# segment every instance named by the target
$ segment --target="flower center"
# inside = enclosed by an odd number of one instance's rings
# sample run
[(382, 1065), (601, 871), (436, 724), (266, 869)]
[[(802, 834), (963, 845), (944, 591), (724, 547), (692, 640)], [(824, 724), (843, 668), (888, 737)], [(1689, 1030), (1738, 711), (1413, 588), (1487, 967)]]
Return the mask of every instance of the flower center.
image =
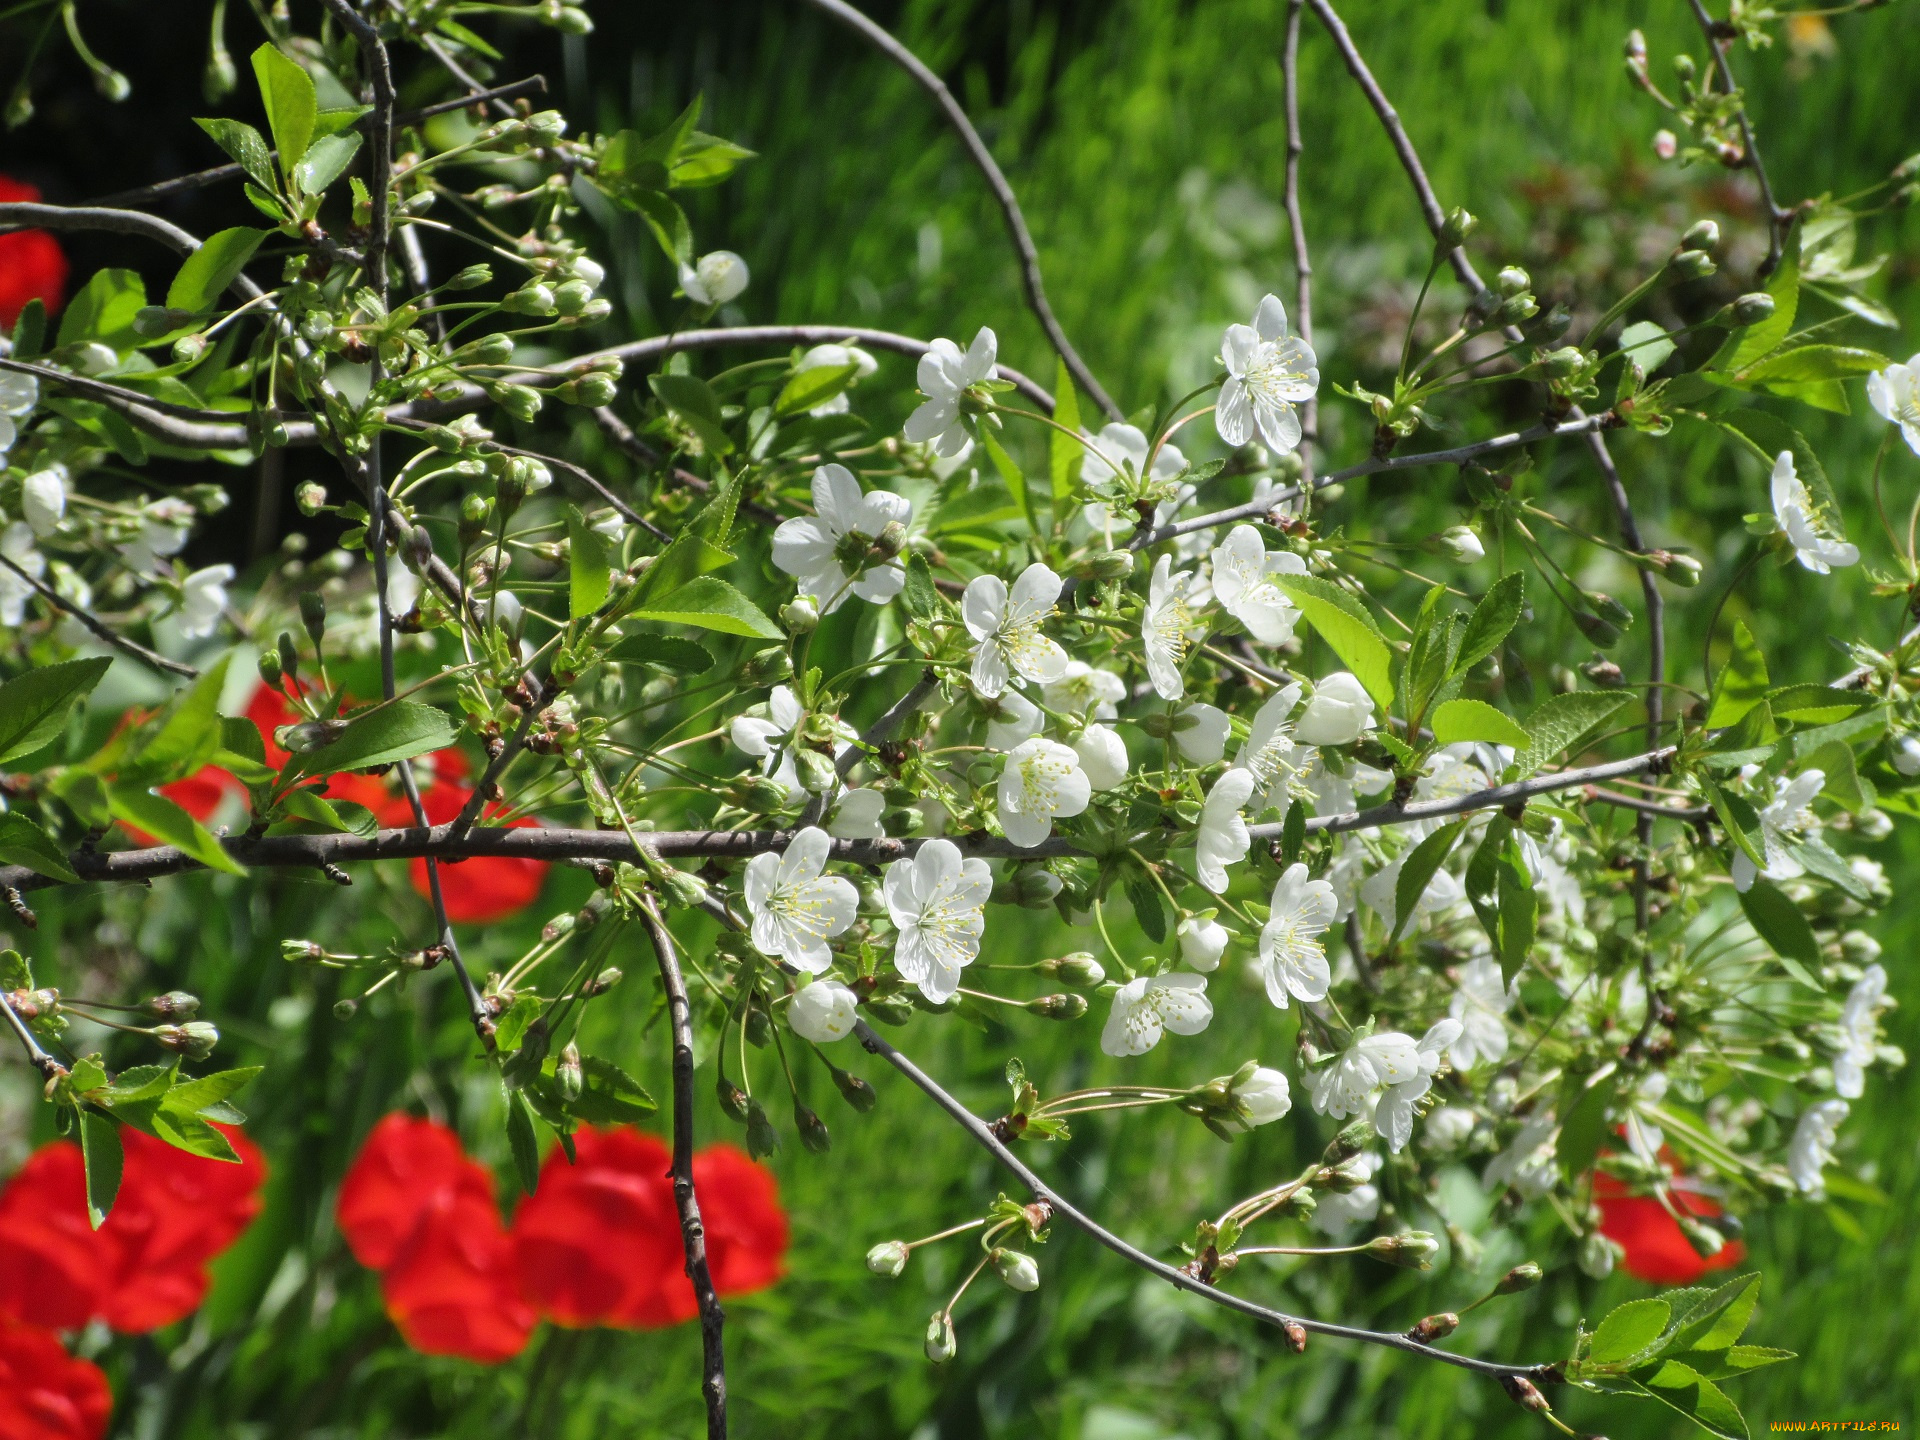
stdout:
[(810, 935), (824, 938), (829, 932), (826, 908), (813, 885), (802, 885), (777, 889), (767, 898), (766, 907), (768, 912), (778, 918), (783, 925)]
[(1023, 813), (1051, 814), (1056, 800), (1059, 784), (1068, 773), (1068, 765), (1048, 754), (1040, 754), (1028, 758), (1022, 762), (1020, 769), (1021, 788), (1018, 797), (1018, 810)]
[(1290, 407), (1290, 396), (1309, 382), (1307, 372), (1299, 366), (1297, 351), (1268, 342), (1259, 347), (1242, 381), (1254, 399), (1275, 407)]

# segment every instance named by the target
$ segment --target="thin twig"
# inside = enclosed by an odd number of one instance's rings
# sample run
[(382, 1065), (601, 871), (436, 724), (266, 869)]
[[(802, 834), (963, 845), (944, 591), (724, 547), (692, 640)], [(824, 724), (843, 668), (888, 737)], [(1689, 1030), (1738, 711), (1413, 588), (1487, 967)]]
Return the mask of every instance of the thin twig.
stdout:
[[(1744, 104), (1737, 104), (1735, 110), (1743, 141), (1743, 164), (1753, 170), (1768, 214), (1769, 246), (1767, 258), (1758, 274), (1763, 280), (1776, 268), (1782, 258), (1786, 225), (1794, 212), (1781, 208), (1777, 202), (1757, 143), (1757, 139)], [(1730, 97), (1740, 93), (1725, 52), (1730, 39), (1724, 38), (1701, 0), (1690, 0), (1691, 9), (1712, 53), (1723, 91)]]
[[(858, 744), (849, 746), (835, 761), (836, 776), (843, 781), (861, 759), (891, 736), (912, 712), (918, 708), (939, 686), (939, 675), (930, 668), (898, 701), (879, 717), (861, 736)], [(813, 797), (799, 822), (804, 826), (817, 823), (825, 813), (830, 797), (830, 793)]]
[(24, 581), (49, 604), (80, 622), (88, 631), (104, 642), (163, 672), (191, 679), (198, 678), (201, 672), (193, 666), (171, 659), (118, 634), (90, 612), (59, 595), (54, 589), (19, 566), (11, 557), (0, 552), (0, 564)]
[[(1312, 266), (1299, 198), (1299, 171), (1303, 145), (1298, 106), (1298, 46), (1304, 0), (1290, 0), (1282, 61), (1287, 140), (1284, 186), (1284, 203), (1289, 222), (1296, 269), (1295, 331), (1306, 345), (1312, 347)], [(1297, 451), (1302, 464), (1301, 486), (1305, 489), (1314, 485), (1313, 443), (1318, 439), (1318, 401), (1316, 393), (1303, 404), (1303, 436)]]
[[(593, 418), (607, 439), (625, 454), (651, 468), (665, 465), (666, 457), (643, 439), (608, 405), (592, 410)], [(678, 466), (670, 468), (671, 478), (677, 483), (703, 495), (711, 493), (711, 482)], [(783, 517), (752, 501), (742, 498), (737, 503), (737, 512), (768, 524), (778, 524)]]
[(1017, 254), (1028, 303), (1052, 345), (1078, 384), (1113, 421), (1124, 419), (1122, 411), (1095, 378), (1068, 339), (1052, 311), (1044, 291), (1037, 250), (1012, 187), (969, 118), (940, 77), (890, 33), (844, 0), (807, 0), (811, 4), (860, 34), (903, 70), (934, 99), (988, 185), (1000, 207)]
[(725, 1440), (727, 1433), (727, 1393), (723, 1335), (724, 1313), (712, 1280), (706, 1249), (705, 1233), (692, 1172), (694, 1141), (693, 1092), (695, 1063), (689, 999), (671, 936), (650, 896), (642, 896), (639, 903), (667, 996), (672, 1041), (673, 1127), (672, 1181), (683, 1241), (685, 1272), (695, 1292), (701, 1321), (704, 1366), (703, 1384), (709, 1440)]
[(0, 1007), (10, 1028), (25, 1050), (29, 1061), (42, 1076), (50, 1081), (68, 1073), (66, 1067), (46, 1051), (15, 1009), (10, 996), (0, 990)]

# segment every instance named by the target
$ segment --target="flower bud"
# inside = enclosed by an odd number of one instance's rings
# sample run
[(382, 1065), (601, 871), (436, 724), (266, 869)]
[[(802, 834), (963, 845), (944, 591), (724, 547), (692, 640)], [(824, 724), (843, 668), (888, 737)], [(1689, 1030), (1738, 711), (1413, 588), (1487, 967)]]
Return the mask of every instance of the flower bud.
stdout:
[(1520, 1293), (1532, 1288), (1540, 1282), (1544, 1272), (1536, 1262), (1528, 1261), (1511, 1268), (1495, 1286), (1493, 1293), (1499, 1295)]
[(325, 599), (317, 590), (308, 589), (299, 592), (298, 605), (304, 628), (317, 646), (325, 632), (327, 613)]
[(826, 1154), (831, 1148), (831, 1137), (828, 1127), (818, 1114), (796, 1100), (794, 1107), (794, 1119), (803, 1146), (810, 1152), (816, 1154)]
[(466, 291), (483, 287), (493, 280), (493, 272), (489, 264), (483, 263), (475, 263), (458, 271), (445, 283), (444, 288), (450, 291)]
[(837, 784), (838, 778), (834, 761), (828, 756), (812, 749), (800, 749), (795, 756), (796, 771), (804, 788), (812, 794), (825, 794)]
[(915, 1008), (911, 1000), (903, 995), (868, 998), (863, 1007), (875, 1019), (894, 1027), (903, 1026), (912, 1018)]
[(1456, 562), (1464, 564), (1476, 563), (1485, 557), (1484, 547), (1477, 533), (1467, 526), (1458, 524), (1437, 536), (1438, 542)]
[(531, 282), (505, 296), (501, 303), (503, 309), (510, 313), (534, 316), (547, 316), (556, 313), (557, 307), (554, 291), (548, 286), (535, 282)]
[(280, 658), (277, 651), (263, 651), (258, 658), (258, 669), (262, 682), (270, 689), (279, 689), (284, 677)]
[(539, 392), (525, 385), (511, 384), (502, 384), (491, 387), (489, 395), (516, 420), (527, 422), (535, 418), (542, 407), (543, 398)]
[(1703, 565), (1697, 558), (1689, 555), (1660, 550), (1652, 552), (1649, 558), (1656, 562), (1661, 574), (1671, 583), (1683, 588), (1692, 588), (1697, 586), (1703, 574)]
[(1683, 235), (1680, 242), (1680, 247), (1683, 251), (1700, 252), (1709, 250), (1718, 245), (1720, 237), (1719, 227), (1716, 222), (1710, 219), (1704, 219), (1694, 223)]
[(1010, 895), (1011, 901), (1025, 908), (1040, 910), (1050, 906), (1063, 889), (1063, 882), (1051, 872), (1039, 866), (1029, 866), (1018, 869), (1011, 878)]
[(582, 989), (581, 994), (586, 998), (593, 998), (604, 995), (618, 985), (625, 974), (620, 968), (611, 966), (602, 970), (597, 977)]
[(800, 595), (783, 607), (780, 613), (781, 624), (793, 635), (804, 635), (817, 628), (820, 618), (817, 604), (811, 596)]
[(1092, 581), (1124, 581), (1132, 575), (1134, 568), (1134, 555), (1128, 550), (1109, 550), (1092, 556), (1080, 563), (1075, 569), (1076, 578)]
[(1726, 1244), (1726, 1238), (1720, 1231), (1692, 1216), (1681, 1216), (1679, 1222), (1681, 1230), (1696, 1253), (1704, 1258), (1710, 1259), (1719, 1254)]
[(1377, 1237), (1366, 1246), (1366, 1253), (1397, 1267), (1424, 1270), (1430, 1269), (1433, 1256), (1438, 1252), (1438, 1242), (1430, 1232), (1414, 1230), (1397, 1234)]
[(148, 998), (142, 1005), (143, 1012), (158, 1019), (171, 1020), (184, 1020), (196, 1014), (201, 1003), (198, 997), (185, 991), (176, 990)]
[(748, 1122), (750, 1101), (745, 1093), (723, 1075), (718, 1080), (716, 1088), (718, 1101), (723, 1112), (737, 1122)]
[(1568, 379), (1578, 374), (1586, 363), (1586, 356), (1579, 347), (1567, 346), (1552, 351), (1541, 357), (1540, 363), (1543, 371), (1550, 379)]
[(1551, 1413), (1551, 1408), (1541, 1391), (1529, 1380), (1519, 1375), (1502, 1375), (1500, 1379), (1502, 1386), (1515, 1402), (1531, 1412), (1538, 1414)]
[(528, 130), (541, 141), (548, 141), (560, 138), (567, 130), (567, 122), (563, 113), (557, 110), (547, 110), (534, 113), (527, 119)]
[(320, 513), (327, 505), (328, 493), (325, 487), (317, 482), (307, 481), (298, 486), (295, 493), (296, 505), (302, 515), (312, 517)]
[(1599, 616), (1583, 611), (1575, 611), (1572, 616), (1576, 625), (1591, 642), (1602, 649), (1612, 649), (1618, 642), (1622, 634), (1618, 628)]
[(1604, 689), (1619, 689), (1626, 683), (1624, 673), (1617, 663), (1604, 659), (1596, 659), (1580, 666), (1579, 670), (1590, 682)]
[(1446, 213), (1444, 222), (1437, 237), (1437, 243), (1442, 250), (1450, 250), (1458, 247), (1477, 226), (1477, 219), (1463, 208), (1456, 207)]
[(778, 683), (791, 677), (794, 673), (791, 656), (784, 647), (776, 647), (763, 650), (748, 660), (741, 670), (742, 685), (755, 688)]
[(871, 1085), (862, 1078), (835, 1067), (832, 1073), (835, 1083), (846, 1103), (858, 1113), (870, 1113), (877, 1103), (877, 1093)]
[(149, 1032), (162, 1047), (196, 1061), (205, 1059), (217, 1045), (220, 1037), (217, 1029), (211, 1022), (189, 1021), (183, 1024), (156, 1026)]
[(465, 356), (477, 363), (488, 364), (503, 364), (510, 360), (515, 350), (515, 342), (511, 336), (503, 332), (496, 332), (480, 338), (464, 349)]
[(556, 1087), (563, 1101), (569, 1105), (579, 1098), (584, 1088), (584, 1077), (581, 1056), (576, 1045), (570, 1042), (562, 1051), (556, 1063), (554, 1078)]
[(1094, 988), (1103, 983), (1106, 979), (1104, 968), (1090, 952), (1070, 952), (1053, 963), (1053, 973), (1061, 983), (1077, 988)]
[(1339, 1166), (1359, 1153), (1374, 1136), (1373, 1126), (1366, 1120), (1357, 1120), (1344, 1127), (1329, 1144), (1323, 1153), (1322, 1162), (1324, 1166)]
[(357, 1013), (359, 1006), (359, 1001), (352, 997), (343, 997), (335, 1002), (333, 1009), (333, 1014), (335, 1018), (343, 1023), (352, 1020)]
[(764, 1109), (757, 1100), (750, 1099), (746, 1102), (747, 1114), (747, 1143), (750, 1156), (755, 1159), (765, 1159), (777, 1151), (779, 1144), (778, 1136), (765, 1113)]
[(554, 3), (550, 0), (541, 9), (541, 20), (562, 34), (585, 35), (592, 33), (594, 27), (591, 19), (585, 11), (577, 6)]
[(291, 754), (306, 754), (331, 742), (346, 728), (346, 721), (306, 721), (280, 727), (274, 733), (275, 742)]
[(1083, 995), (1062, 993), (1034, 998), (1023, 1007), (1030, 1013), (1054, 1020), (1068, 1021), (1078, 1019), (1088, 1011), (1088, 1002)]
[(1652, 143), (1653, 148), (1657, 157), (1664, 160), (1673, 158), (1677, 152), (1678, 146), (1677, 136), (1669, 129), (1662, 128), (1656, 131)]
[(569, 280), (552, 291), (556, 311), (563, 316), (578, 316), (593, 298), (591, 287), (579, 280)]
[(1032, 1292), (1039, 1287), (1040, 1275), (1036, 1262), (1025, 1252), (996, 1247), (990, 1255), (991, 1263), (1002, 1280), (1013, 1290), (1024, 1293)]
[(318, 943), (310, 940), (288, 939), (281, 942), (282, 959), (290, 963), (313, 963), (323, 960), (327, 951)]
[(1518, 324), (1532, 318), (1538, 311), (1538, 302), (1530, 293), (1523, 293), (1504, 299), (1494, 312), (1493, 319), (1496, 324), (1505, 325)]
[(617, 396), (618, 386), (615, 378), (603, 372), (591, 371), (564, 383), (556, 393), (563, 402), (588, 407), (599, 407), (609, 404)]
[(1589, 1233), (1581, 1239), (1576, 1254), (1577, 1263), (1582, 1272), (1594, 1279), (1605, 1279), (1612, 1273), (1621, 1251), (1620, 1247), (1605, 1235), (1596, 1231)]
[(906, 1243), (891, 1239), (875, 1245), (866, 1253), (865, 1264), (870, 1272), (888, 1278), (896, 1278), (902, 1273), (910, 1257), (910, 1252)]
[(925, 1333), (924, 1350), (929, 1361), (936, 1364), (945, 1364), (957, 1354), (957, 1340), (950, 1314), (943, 1311), (933, 1315)]
[(1633, 618), (1631, 610), (1615, 598), (1603, 592), (1583, 591), (1583, 598), (1593, 611), (1611, 623), (1624, 628), (1631, 625)]
[(1459, 1316), (1451, 1311), (1426, 1316), (1408, 1331), (1408, 1337), (1424, 1344), (1430, 1344), (1451, 1334), (1459, 1327)]
[(1672, 262), (1672, 268), (1682, 280), (1698, 280), (1710, 277), (1717, 271), (1717, 266), (1709, 254), (1703, 250), (1688, 249), (1677, 253)]
[(1495, 280), (1495, 286), (1503, 296), (1512, 296), (1526, 292), (1531, 288), (1530, 276), (1525, 269), (1515, 266), (1509, 266), (1499, 271)]
[(1289, 1350), (1296, 1355), (1304, 1353), (1307, 1345), (1307, 1331), (1299, 1321), (1290, 1318), (1283, 1321), (1281, 1327)]

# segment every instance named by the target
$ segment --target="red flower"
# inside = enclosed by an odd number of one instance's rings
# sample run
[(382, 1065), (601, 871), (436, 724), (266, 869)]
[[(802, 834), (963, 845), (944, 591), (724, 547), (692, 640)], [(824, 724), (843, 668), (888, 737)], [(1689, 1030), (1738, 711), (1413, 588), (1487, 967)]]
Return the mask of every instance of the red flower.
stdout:
[(7, 1321), (0, 1321), (0, 1440), (100, 1440), (106, 1428), (113, 1400), (104, 1375), (96, 1365), (70, 1356), (52, 1332)]
[[(1602, 1215), (1601, 1232), (1624, 1248), (1624, 1268), (1639, 1279), (1659, 1284), (1690, 1284), (1707, 1271), (1734, 1266), (1745, 1256), (1743, 1244), (1731, 1240), (1712, 1257), (1703, 1257), (1695, 1250), (1678, 1223), (1656, 1197), (1633, 1195), (1621, 1181), (1604, 1172), (1595, 1172), (1594, 1193)], [(1675, 1207), (1706, 1221), (1723, 1213), (1711, 1198), (1685, 1187), (1684, 1179), (1676, 1179), (1668, 1190)]]
[(423, 1216), (447, 1195), (470, 1195), (492, 1204), (493, 1184), (485, 1169), (468, 1158), (456, 1132), (433, 1121), (393, 1112), (376, 1124), (345, 1178), (337, 1204), (337, 1221), (352, 1253), (366, 1267), (381, 1271), (391, 1265)]
[[(23, 230), (0, 235), (0, 326), (10, 331), (27, 303), (36, 297), (42, 300), (50, 314), (60, 309), (69, 265), (54, 236), (43, 230)], [(41, 198), (39, 189), (0, 175), (0, 202), (35, 202)]]
[(567, 1326), (609, 1325), (618, 1328), (656, 1328), (676, 1323), (694, 1314), (690, 1290), (683, 1302), (672, 1281), (685, 1285), (679, 1228), (668, 1179), (669, 1152), (659, 1139), (625, 1127), (603, 1130), (583, 1126), (575, 1135), (577, 1163), (569, 1164), (564, 1150), (556, 1146), (543, 1165), (535, 1193), (522, 1202), (513, 1223), (516, 1268), (522, 1294), (543, 1315)]
[(438, 1189), (381, 1278), (387, 1312), (410, 1345), (423, 1353), (459, 1356), (487, 1364), (501, 1363), (522, 1351), (538, 1318), (518, 1294), (512, 1273), (511, 1245), (491, 1191), (477, 1195), (468, 1187)]
[(113, 1210), (97, 1233), (86, 1214), (84, 1164), (76, 1144), (54, 1141), (37, 1151), (0, 1193), (0, 1311), (30, 1323), (60, 1329), (76, 1328), (97, 1317), (121, 1333), (142, 1333), (179, 1321), (199, 1306), (209, 1284), (205, 1265), (233, 1243), (261, 1209), (258, 1194), (267, 1170), (260, 1153), (238, 1130), (220, 1126), (241, 1160), (236, 1164), (196, 1156), (134, 1130), (121, 1129), (126, 1164)]
[[(438, 871), (449, 919), (465, 923), (485, 923), (517, 913), (537, 899), (549, 868), (548, 862), (518, 857), (491, 857), (441, 864)], [(422, 805), (430, 825), (446, 824), (457, 816), (473, 792), (449, 778), (438, 778), (422, 792)], [(390, 796), (376, 812), (383, 826), (408, 828), (416, 822), (405, 796)], [(424, 897), (431, 895), (426, 859), (412, 861), (411, 877), (415, 890)], [(435, 752), (437, 777), (452, 776), (454, 761), (464, 770), (464, 761), (456, 751)], [(511, 821), (508, 828), (530, 828), (535, 822), (526, 816)], [(491, 819), (503, 813), (500, 806), (488, 803), (481, 814)]]
[[(779, 1204), (777, 1183), (771, 1173), (733, 1145), (714, 1144), (693, 1157), (693, 1176), (706, 1234), (709, 1265), (716, 1291), (723, 1296), (747, 1293), (769, 1287), (781, 1277), (789, 1236), (786, 1214)], [(691, 1298), (691, 1285), (681, 1280)]]

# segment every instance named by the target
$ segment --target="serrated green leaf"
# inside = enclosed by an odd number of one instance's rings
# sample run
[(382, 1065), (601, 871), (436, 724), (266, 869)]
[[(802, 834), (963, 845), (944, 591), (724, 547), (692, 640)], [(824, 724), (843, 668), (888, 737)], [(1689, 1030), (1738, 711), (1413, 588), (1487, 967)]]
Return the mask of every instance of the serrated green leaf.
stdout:
[(258, 131), (249, 125), (229, 119), (196, 117), (194, 122), (236, 163), (263, 192), (272, 192), (277, 184), (270, 148)]
[(709, 575), (694, 579), (661, 600), (652, 602), (636, 613), (638, 618), (693, 626), (727, 634), (768, 639), (784, 639), (784, 632), (745, 596), (724, 581)]
[(1735, 621), (1732, 646), (1728, 659), (1715, 681), (1706, 723), (1708, 729), (1719, 729), (1737, 724), (1752, 708), (1766, 699), (1770, 682), (1765, 660), (1752, 634), (1743, 621)]
[(1814, 750), (1804, 761), (1805, 768), (1820, 769), (1824, 777), (1821, 794), (1857, 814), (1871, 806), (1876, 798), (1871, 785), (1859, 776), (1854, 752), (1849, 746), (1837, 741), (1832, 741)]
[(293, 771), (303, 776), (316, 776), (377, 767), (453, 745), (458, 734), (453, 721), (443, 712), (431, 706), (402, 700), (385, 704), (353, 719), (331, 743), (294, 758)]
[(113, 1206), (121, 1181), (124, 1163), (124, 1153), (117, 1127), (110, 1117), (90, 1108), (82, 1107), (79, 1113), (79, 1133), (83, 1157), (87, 1208), (91, 1227), (96, 1231), (104, 1224)]
[(496, 1046), (503, 1054), (518, 1050), (532, 1021), (542, 1013), (545, 1003), (538, 995), (523, 993), (518, 995), (497, 1021), (495, 1035)]
[(1499, 578), (1476, 606), (1466, 625), (1454, 663), (1454, 674), (1463, 674), (1496, 651), (1512, 630), (1525, 606), (1525, 573), (1516, 571)]
[(233, 874), (246, 873), (198, 820), (172, 799), (154, 792), (135, 780), (108, 784), (106, 792), (110, 811), (114, 817), (174, 847), (209, 868)]
[(304, 157), (292, 168), (291, 179), (294, 189), (309, 197), (321, 197), (342, 175), (357, 155), (362, 143), (362, 136), (353, 130), (316, 139)]
[(61, 320), (58, 341), (62, 347), (97, 341), (117, 351), (133, 350), (146, 341), (134, 328), (135, 317), (148, 303), (143, 279), (133, 270), (108, 268), (97, 271), (68, 303)]
[(264, 1070), (262, 1066), (248, 1066), (220, 1072), (175, 1084), (165, 1092), (161, 1100), (162, 1108), (186, 1115), (197, 1115), (211, 1107), (223, 1103), (250, 1083)]
[(1774, 351), (1791, 332), (1797, 309), (1800, 285), (1800, 262), (1797, 232), (1788, 236), (1781, 262), (1768, 279), (1765, 290), (1774, 300), (1774, 310), (1762, 321), (1733, 333), (1704, 368), (1710, 371), (1735, 373)]
[(1801, 684), (1774, 688), (1765, 697), (1776, 720), (1788, 720), (1805, 725), (1825, 725), (1835, 723), (1879, 704), (1877, 697), (1855, 690), (1843, 690), (1815, 684)]
[(1620, 1365), (1647, 1350), (1665, 1331), (1671, 1316), (1671, 1307), (1666, 1300), (1649, 1298), (1630, 1301), (1618, 1306), (1604, 1318), (1593, 1334), (1586, 1358), (1591, 1364)]
[(805, 413), (832, 400), (847, 390), (859, 373), (859, 366), (854, 363), (841, 366), (818, 366), (798, 372), (786, 383), (775, 402), (775, 414), (782, 418)]
[(169, 1110), (163, 1105), (154, 1109), (148, 1117), (149, 1125), (139, 1126), (174, 1147), (205, 1158), (228, 1163), (239, 1163), (239, 1157), (225, 1136), (199, 1116)]
[(1838, 380), (1865, 375), (1884, 368), (1890, 363), (1887, 357), (1871, 350), (1828, 344), (1813, 344), (1778, 351), (1742, 372), (1739, 378), (1752, 383), (1765, 385), (1798, 384)]
[(587, 1056), (582, 1058), (583, 1088), (571, 1109), (581, 1120), (596, 1124), (634, 1123), (657, 1111), (657, 1104), (648, 1092), (615, 1063), (596, 1056)]
[(540, 1165), (538, 1145), (525, 1096), (518, 1090), (509, 1090), (507, 1096), (507, 1130), (515, 1171), (524, 1193), (532, 1195), (537, 1187)]
[(303, 67), (270, 44), (263, 44), (252, 53), (251, 62), (282, 167), (288, 173), (304, 157), (312, 140), (318, 112), (317, 92), (312, 78)]
[(1524, 779), (1581, 742), (1611, 719), (1631, 698), (1625, 695), (1583, 691), (1551, 697), (1531, 712), (1524, 723), (1529, 742), (1514, 758), (1519, 778)]
[(1395, 893), (1395, 921), (1387, 944), (1393, 945), (1408, 927), (1429, 884), (1450, 853), (1463, 832), (1462, 822), (1455, 822), (1436, 831), (1422, 840), (1407, 857), (1396, 880)]
[(120, 767), (121, 779), (141, 778), (149, 783), (162, 783), (190, 774), (208, 762), (225, 737), (225, 724), (218, 708), (231, 657), (223, 656), (176, 699), (166, 717), (146, 740), (127, 755)]
[(1667, 1351), (1674, 1354), (1724, 1351), (1733, 1345), (1745, 1331), (1757, 1306), (1762, 1278), (1758, 1272), (1736, 1278), (1717, 1288), (1683, 1314), (1679, 1316)]
[(1528, 733), (1514, 720), (1485, 702), (1469, 699), (1454, 699), (1437, 706), (1431, 715), (1431, 726), (1437, 743), (1444, 745), (1473, 741), (1512, 746), (1517, 750), (1524, 749), (1530, 741)]
[(1159, 889), (1147, 876), (1136, 874), (1127, 881), (1126, 894), (1142, 931), (1155, 944), (1163, 943), (1167, 934), (1166, 916)]
[(939, 611), (939, 598), (930, 565), (925, 556), (913, 552), (906, 559), (906, 578), (902, 593), (903, 604), (910, 615), (917, 619), (928, 619)]
[(65, 852), (34, 822), (16, 810), (0, 814), (0, 862), (23, 867), (47, 878), (66, 883), (76, 883), (80, 878), (70, 867)]
[(239, 276), (260, 245), (273, 232), (247, 227), (235, 227), (212, 234), (182, 264), (167, 292), (166, 306), (196, 315), (206, 314), (218, 307), (225, 292)]
[(989, 459), (1019, 506), (1030, 530), (1039, 533), (1033, 502), (1025, 473), (1006, 451), (992, 431), (983, 427), (979, 432)]
[(642, 664), (682, 674), (701, 674), (711, 669), (715, 663), (713, 655), (697, 642), (687, 638), (642, 632), (625, 636), (605, 655), (608, 662), (626, 664)]
[(1678, 1362), (1668, 1361), (1645, 1384), (1645, 1392), (1694, 1421), (1700, 1428), (1724, 1440), (1751, 1440), (1743, 1416), (1719, 1387), (1692, 1368)]
[(1391, 706), (1394, 694), (1391, 673), (1393, 653), (1372, 618), (1355, 598), (1332, 583), (1315, 576), (1279, 575), (1276, 581), (1337, 656), (1342, 660), (1383, 711)]

